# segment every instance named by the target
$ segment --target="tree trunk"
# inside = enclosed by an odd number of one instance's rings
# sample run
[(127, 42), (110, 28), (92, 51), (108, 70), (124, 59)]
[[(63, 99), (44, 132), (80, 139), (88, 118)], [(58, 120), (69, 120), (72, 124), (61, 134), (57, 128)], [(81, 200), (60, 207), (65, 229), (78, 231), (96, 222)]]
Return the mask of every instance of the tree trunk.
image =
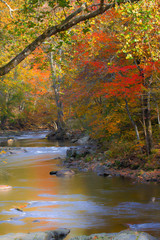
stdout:
[[(65, 126), (63, 110), (63, 105), (60, 99), (60, 87), (62, 80), (59, 74), (58, 72), (57, 74), (57, 66), (60, 70), (60, 66), (58, 66), (56, 62), (53, 61), (53, 52), (51, 52), (50, 55), (51, 70), (52, 74), (52, 80), (53, 86), (52, 84), (54, 91), (55, 95), (55, 99), (57, 110), (57, 122), (56, 120), (57, 126), (57, 131), (65, 131)], [(60, 53), (61, 55), (61, 51), (60, 49)]]
[(157, 119), (159, 128), (160, 128), (160, 121), (159, 108), (158, 104), (156, 102), (157, 115)]
[(151, 154), (152, 146), (152, 129), (151, 125), (150, 108), (150, 98), (148, 93), (144, 93), (142, 96), (142, 109), (143, 125), (145, 138), (146, 146), (146, 151), (147, 155), (150, 155)]
[(138, 128), (130, 113), (128, 103), (126, 99), (125, 100), (126, 106), (126, 110), (130, 120), (135, 130), (136, 135), (138, 143), (140, 142), (140, 138)]
[(149, 85), (150, 85), (148, 80), (150, 79), (145, 79), (144, 73), (140, 66), (140, 61), (138, 60), (136, 60), (137, 67), (140, 73), (140, 75), (142, 78), (142, 83), (145, 89), (142, 94), (141, 100), (142, 108), (142, 113), (143, 123), (144, 133), (146, 145), (146, 154), (149, 156), (151, 154), (152, 150), (152, 129), (151, 122), (150, 105), (150, 92)]
[(157, 116), (158, 127), (160, 128), (160, 115), (159, 108), (156, 97), (155, 98), (154, 94), (152, 94), (152, 97), (156, 106)]
[(6, 130), (5, 129), (7, 118), (8, 117), (4, 115), (2, 116), (1, 117), (1, 121), (0, 126), (2, 130)]

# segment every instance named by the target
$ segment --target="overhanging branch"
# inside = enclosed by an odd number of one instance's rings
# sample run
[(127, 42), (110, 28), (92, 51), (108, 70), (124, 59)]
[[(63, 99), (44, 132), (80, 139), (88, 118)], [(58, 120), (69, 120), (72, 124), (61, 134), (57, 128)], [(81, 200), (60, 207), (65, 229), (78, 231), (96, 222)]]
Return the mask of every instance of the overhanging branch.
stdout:
[[(95, 17), (101, 14), (114, 7), (115, 5), (115, 3), (104, 5), (104, 1), (102, 0), (100, 2), (100, 7), (96, 10), (92, 12), (84, 14), (80, 16), (76, 16), (80, 13), (87, 8), (86, 4), (84, 4), (74, 12), (67, 17), (66, 18), (62, 23), (49, 28), (45, 31), (39, 36), (21, 52), (18, 55), (5, 65), (1, 67), (0, 68), (0, 76), (2, 76), (8, 73), (22, 61), (30, 54), (39, 46), (44, 42), (44, 40), (51, 36), (63, 31), (65, 31), (69, 29), (73, 26), (77, 25), (79, 23), (84, 21)], [(134, 2), (137, 0), (130, 0), (130, 2)], [(0, 1), (4, 1), (2, 0), (0, 0)], [(126, 2), (125, 0), (123, 1)]]

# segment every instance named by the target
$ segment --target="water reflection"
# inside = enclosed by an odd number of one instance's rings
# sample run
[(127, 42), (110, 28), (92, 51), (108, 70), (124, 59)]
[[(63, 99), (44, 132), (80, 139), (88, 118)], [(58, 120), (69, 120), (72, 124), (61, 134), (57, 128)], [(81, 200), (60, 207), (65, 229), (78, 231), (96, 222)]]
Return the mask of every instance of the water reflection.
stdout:
[[(0, 192), (0, 234), (5, 234), (9, 232), (30, 232), (42, 230), (53, 229), (60, 227), (71, 228), (71, 233), (68, 238), (76, 235), (85, 234), (89, 234), (101, 232), (116, 232), (128, 228), (142, 230), (149, 232), (156, 236), (160, 236), (160, 205), (159, 201), (155, 202), (150, 201), (151, 197), (160, 198), (160, 189), (159, 185), (151, 184), (146, 185), (142, 184), (133, 185), (131, 181), (120, 178), (107, 178), (99, 177), (93, 173), (78, 173), (74, 176), (69, 178), (59, 178), (49, 175), (50, 171), (59, 169), (58, 165), (61, 161), (54, 157), (64, 155), (68, 148), (57, 146), (48, 146), (31, 147), (25, 146), (26, 151), (22, 151), (17, 154), (12, 154), (7, 157), (8, 174), (6, 178), (1, 176), (1, 184), (7, 184), (13, 186), (12, 191)], [(35, 138), (30, 140), (36, 144), (39, 141)], [(45, 144), (46, 140), (40, 140)]]

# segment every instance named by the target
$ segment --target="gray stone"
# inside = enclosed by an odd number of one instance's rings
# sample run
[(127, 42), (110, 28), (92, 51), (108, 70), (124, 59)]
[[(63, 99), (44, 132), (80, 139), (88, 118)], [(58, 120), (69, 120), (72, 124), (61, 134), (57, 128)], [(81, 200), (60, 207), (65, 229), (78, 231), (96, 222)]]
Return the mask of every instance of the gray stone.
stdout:
[(56, 176), (60, 177), (67, 176), (72, 176), (76, 173), (74, 171), (70, 169), (65, 169), (67, 170), (61, 170), (57, 171)]
[(64, 130), (56, 130), (58, 131), (53, 131), (51, 132), (46, 136), (48, 140), (59, 140), (63, 141), (64, 140), (68, 140), (69, 138)]
[(77, 149), (75, 148), (71, 148), (67, 150), (66, 155), (67, 158), (75, 158), (77, 154)]
[(71, 160), (72, 158), (74, 159), (78, 157), (78, 158), (83, 157), (84, 157), (88, 154), (91, 153), (90, 149), (89, 149), (85, 147), (80, 147), (78, 148), (71, 148), (67, 150), (66, 155), (67, 159)]
[(106, 177), (111, 178), (112, 178), (112, 175), (109, 175)]
[(90, 138), (90, 136), (86, 135), (88, 136), (85, 136), (81, 138), (77, 141), (77, 143), (83, 145), (87, 144)]
[(34, 220), (31, 222), (35, 223), (39, 223), (41, 221), (37, 219), (38, 220)]
[(101, 165), (102, 164), (98, 164), (94, 167), (93, 171), (97, 173), (98, 176), (106, 176), (110, 175), (110, 172), (106, 174), (105, 175), (105, 170), (106, 170), (105, 166)]

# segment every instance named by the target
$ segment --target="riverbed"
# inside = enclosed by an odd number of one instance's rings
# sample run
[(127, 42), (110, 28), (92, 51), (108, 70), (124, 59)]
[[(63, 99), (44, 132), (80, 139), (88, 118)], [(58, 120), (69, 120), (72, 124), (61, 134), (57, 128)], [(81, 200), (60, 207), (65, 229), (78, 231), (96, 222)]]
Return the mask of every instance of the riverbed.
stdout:
[[(0, 179), (0, 185), (4, 184), (14, 187), (10, 190), (6, 191), (0, 191), (0, 235), (17, 232), (33, 232), (54, 229), (61, 227), (69, 228), (71, 231), (68, 238), (79, 235), (106, 232), (118, 232), (127, 228), (145, 231), (155, 236), (160, 238), (160, 185), (152, 183), (146, 184), (139, 183), (133, 184), (132, 180), (118, 177), (110, 178), (101, 177), (92, 172), (84, 173), (76, 173), (75, 176), (63, 178), (58, 177), (49, 174), (50, 171), (61, 169), (61, 158), (64, 158), (67, 150), (72, 145), (67, 142), (54, 142), (48, 141), (45, 137), (48, 131), (39, 131), (35, 132), (23, 132), (19, 134), (7, 136), (1, 136), (0, 141), (2, 147), (8, 146), (7, 138), (15, 138), (10, 147), (10, 155), (5, 154), (1, 156), (0, 165), (1, 170)], [(152, 197), (156, 198), (155, 202), (150, 201)]]

